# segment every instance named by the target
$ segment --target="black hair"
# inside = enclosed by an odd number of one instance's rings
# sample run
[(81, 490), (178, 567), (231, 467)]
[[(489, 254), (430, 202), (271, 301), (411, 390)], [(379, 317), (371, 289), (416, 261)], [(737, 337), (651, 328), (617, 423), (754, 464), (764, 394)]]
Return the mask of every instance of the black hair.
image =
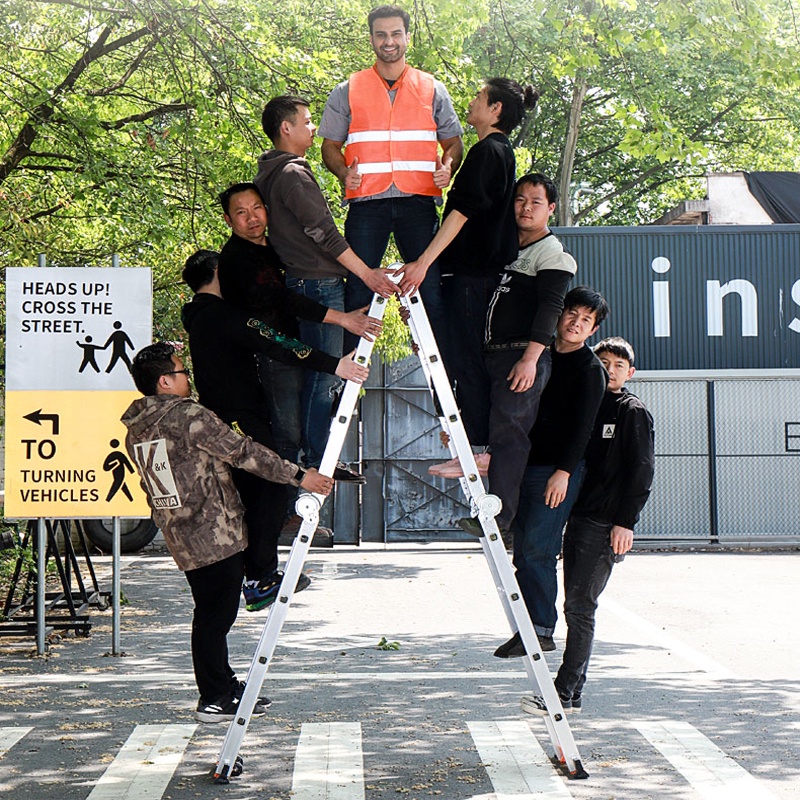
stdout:
[(582, 285), (574, 288), (568, 292), (564, 299), (564, 309), (571, 309), (579, 307), (584, 307), (595, 313), (595, 323), (599, 326), (607, 317), (610, 312), (609, 306), (601, 294), (592, 288), (587, 286)]
[(628, 361), (630, 366), (633, 367), (635, 360), (635, 354), (631, 344), (621, 337), (608, 337), (595, 345), (593, 349), (594, 353), (598, 356), (603, 353), (609, 353), (614, 356)]
[(529, 184), (536, 186), (543, 186), (549, 204), (556, 204), (558, 197), (558, 193), (555, 183), (548, 177), (541, 173), (529, 173), (519, 178), (516, 183), (514, 191), (516, 195), (524, 185)]
[(161, 376), (170, 372), (175, 368), (171, 357), (176, 353), (173, 345), (167, 342), (158, 342), (142, 348), (135, 356), (130, 367), (130, 371), (137, 389), (144, 395), (149, 396), (157, 394), (157, 387), (158, 381)]
[(195, 293), (200, 289), (213, 281), (215, 271), (218, 265), (219, 255), (216, 251), (204, 250), (198, 250), (186, 260), (182, 273), (182, 279), (190, 288)]
[(218, 195), (218, 200), (225, 214), (229, 214), (229, 209), (231, 198), (237, 194), (249, 191), (254, 191), (260, 198), (261, 196), (255, 184), (250, 182), (240, 182), (232, 185)]
[(388, 18), (399, 17), (402, 19), (406, 34), (410, 29), (410, 15), (404, 9), (397, 5), (393, 4), (382, 5), (375, 8), (368, 14), (368, 23), (370, 35), (372, 35), (373, 29), (373, 24), (375, 20)]
[(507, 135), (521, 123), (526, 109), (531, 109), (535, 108), (540, 94), (529, 85), (524, 88), (510, 78), (496, 77), (486, 80), (487, 100), (490, 105), (499, 102), (503, 105), (501, 113), (495, 127)]
[(292, 95), (281, 95), (270, 100), (263, 109), (262, 116), (262, 128), (264, 132), (274, 144), (279, 135), (281, 124), (285, 121), (293, 122), (298, 112), (298, 107), (309, 107), (309, 102), (300, 96)]

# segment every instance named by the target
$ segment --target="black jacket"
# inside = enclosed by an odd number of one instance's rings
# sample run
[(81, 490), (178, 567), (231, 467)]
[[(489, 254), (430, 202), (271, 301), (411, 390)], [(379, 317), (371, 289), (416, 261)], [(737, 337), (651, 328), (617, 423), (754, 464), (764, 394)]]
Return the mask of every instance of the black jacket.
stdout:
[(260, 321), (213, 294), (199, 293), (182, 308), (182, 320), (188, 335), (194, 373), (194, 381), (200, 403), (214, 412), (228, 424), (238, 423), (243, 431), (262, 443), (271, 441), (265, 401), (257, 370), (256, 353), (261, 353), (277, 361), (333, 374), (338, 366), (338, 359), (326, 353), (315, 350), (292, 338), (279, 333)]
[(296, 337), (299, 333), (297, 318), (319, 323), (323, 321), (328, 309), (320, 304), (286, 288), (283, 275), (283, 267), (271, 245), (261, 246), (233, 234), (220, 251), (218, 271), (221, 291), (225, 300), (242, 309), (256, 315), (277, 331)]
[(649, 496), (654, 472), (654, 433), (652, 417), (642, 402), (633, 394), (624, 389), (621, 393), (606, 392), (597, 415), (586, 453), (586, 472), (582, 489), (572, 510), (573, 514), (588, 517), (632, 530)]
[(585, 345), (577, 350), (567, 353), (558, 353), (555, 348), (551, 348), (552, 368), (551, 376), (542, 394), (537, 419), (530, 433), (531, 447), (529, 464), (541, 466), (552, 466), (572, 474), (584, 455), (594, 421), (604, 393), (607, 381), (607, 373), (589, 346)]

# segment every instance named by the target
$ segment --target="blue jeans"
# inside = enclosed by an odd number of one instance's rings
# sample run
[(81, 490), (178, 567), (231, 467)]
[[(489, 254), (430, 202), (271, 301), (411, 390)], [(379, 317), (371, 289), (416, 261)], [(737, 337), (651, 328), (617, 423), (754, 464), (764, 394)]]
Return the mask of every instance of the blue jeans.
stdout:
[(489, 304), (500, 276), (470, 276), (452, 275), (442, 279), (442, 293), (448, 326), (448, 334), (444, 348), (440, 347), (449, 379), (455, 386), (455, 394), (467, 434), (472, 445), (485, 446), (489, 443), (490, 379), (484, 360), (484, 346), (486, 319)]
[(532, 622), (537, 633), (541, 636), (552, 636), (556, 625), (557, 576), (556, 572), (557, 558), (562, 546), (562, 533), (581, 486), (584, 472), (584, 463), (580, 462), (570, 477), (565, 500), (557, 508), (549, 508), (544, 501), (544, 492), (548, 480), (555, 470), (555, 466), (530, 466), (526, 469), (520, 492), (518, 513), (515, 524), (513, 562), (516, 569), (516, 576)]
[[(438, 217), (434, 199), (426, 196), (410, 197), (350, 202), (345, 225), (345, 237), (355, 253), (372, 269), (380, 267), (392, 233), (403, 263), (415, 261), (430, 243), (438, 227)], [(445, 332), (445, 320), (442, 302), (439, 265), (435, 262), (430, 268), (419, 290), (435, 336), (440, 344)], [(359, 278), (349, 274), (346, 289), (346, 309), (350, 311), (370, 304), (374, 295)], [(346, 348), (349, 353), (357, 344), (357, 337), (346, 333)]]
[(299, 367), (275, 361), (263, 355), (258, 355), (259, 377), (265, 393), (275, 451), (282, 457), (297, 464), (302, 441), (301, 394), (306, 371)]
[[(335, 391), (341, 382), (336, 375), (306, 370), (301, 397), (302, 443), (306, 466), (318, 468), (328, 439)], [(345, 291), (343, 278), (308, 279), (286, 277), (286, 285), (289, 290), (307, 297), (329, 308), (344, 312)], [(299, 320), (300, 338), (305, 344), (338, 358), (343, 355), (343, 328), (335, 325)]]
[(598, 604), (598, 599), (608, 582), (614, 565), (614, 558), (610, 544), (610, 535), (612, 524), (589, 518), (572, 516), (569, 520), (564, 536), (563, 557), (565, 600), (564, 610), (567, 624), (567, 639), (562, 661), (555, 683), (561, 699), (571, 699), (581, 695), (592, 650), (595, 626), (595, 614)]
[(523, 392), (512, 392), (507, 378), (508, 374), (524, 353), (524, 349), (489, 350), (485, 356), (485, 363), (491, 382), (488, 442), (492, 453), (488, 474), (490, 491), (502, 500), (502, 508), (496, 520), (501, 531), (508, 531), (516, 516), (521, 486), (530, 450), (530, 442), (528, 435), (536, 419), (541, 395), (551, 375), (551, 359), (549, 349), (544, 350), (538, 361), (535, 381), (529, 389)]

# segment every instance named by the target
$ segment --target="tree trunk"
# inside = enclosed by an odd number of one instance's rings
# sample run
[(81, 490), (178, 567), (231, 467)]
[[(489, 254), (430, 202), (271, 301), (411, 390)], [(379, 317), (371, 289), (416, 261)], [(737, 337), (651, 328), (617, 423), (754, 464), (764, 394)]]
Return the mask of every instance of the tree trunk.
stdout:
[(572, 197), (570, 189), (578, 138), (582, 108), (587, 89), (587, 79), (580, 71), (576, 77), (572, 97), (568, 123), (560, 170), (558, 219), (559, 225), (567, 227), (573, 225)]

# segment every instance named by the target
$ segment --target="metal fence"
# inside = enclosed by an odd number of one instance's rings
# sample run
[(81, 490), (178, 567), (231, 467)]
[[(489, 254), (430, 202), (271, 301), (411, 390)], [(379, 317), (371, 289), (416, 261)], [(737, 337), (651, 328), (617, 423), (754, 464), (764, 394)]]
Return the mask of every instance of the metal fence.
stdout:
[[(656, 431), (656, 473), (652, 494), (637, 528), (637, 540), (717, 542), (781, 540), (800, 536), (795, 510), (800, 482), (800, 379), (787, 378), (763, 380), (633, 380), (631, 387), (653, 413)], [(360, 500), (350, 486), (348, 499), (337, 496), (336, 542), (462, 541), (470, 538), (456, 527), (455, 520), (468, 512), (457, 482), (428, 476), (427, 467), (449, 456), (441, 444), (433, 404), (415, 357), (388, 367), (375, 363), (361, 403), (360, 418), (354, 429), (351, 460), (359, 457), (369, 483), (360, 490)]]

